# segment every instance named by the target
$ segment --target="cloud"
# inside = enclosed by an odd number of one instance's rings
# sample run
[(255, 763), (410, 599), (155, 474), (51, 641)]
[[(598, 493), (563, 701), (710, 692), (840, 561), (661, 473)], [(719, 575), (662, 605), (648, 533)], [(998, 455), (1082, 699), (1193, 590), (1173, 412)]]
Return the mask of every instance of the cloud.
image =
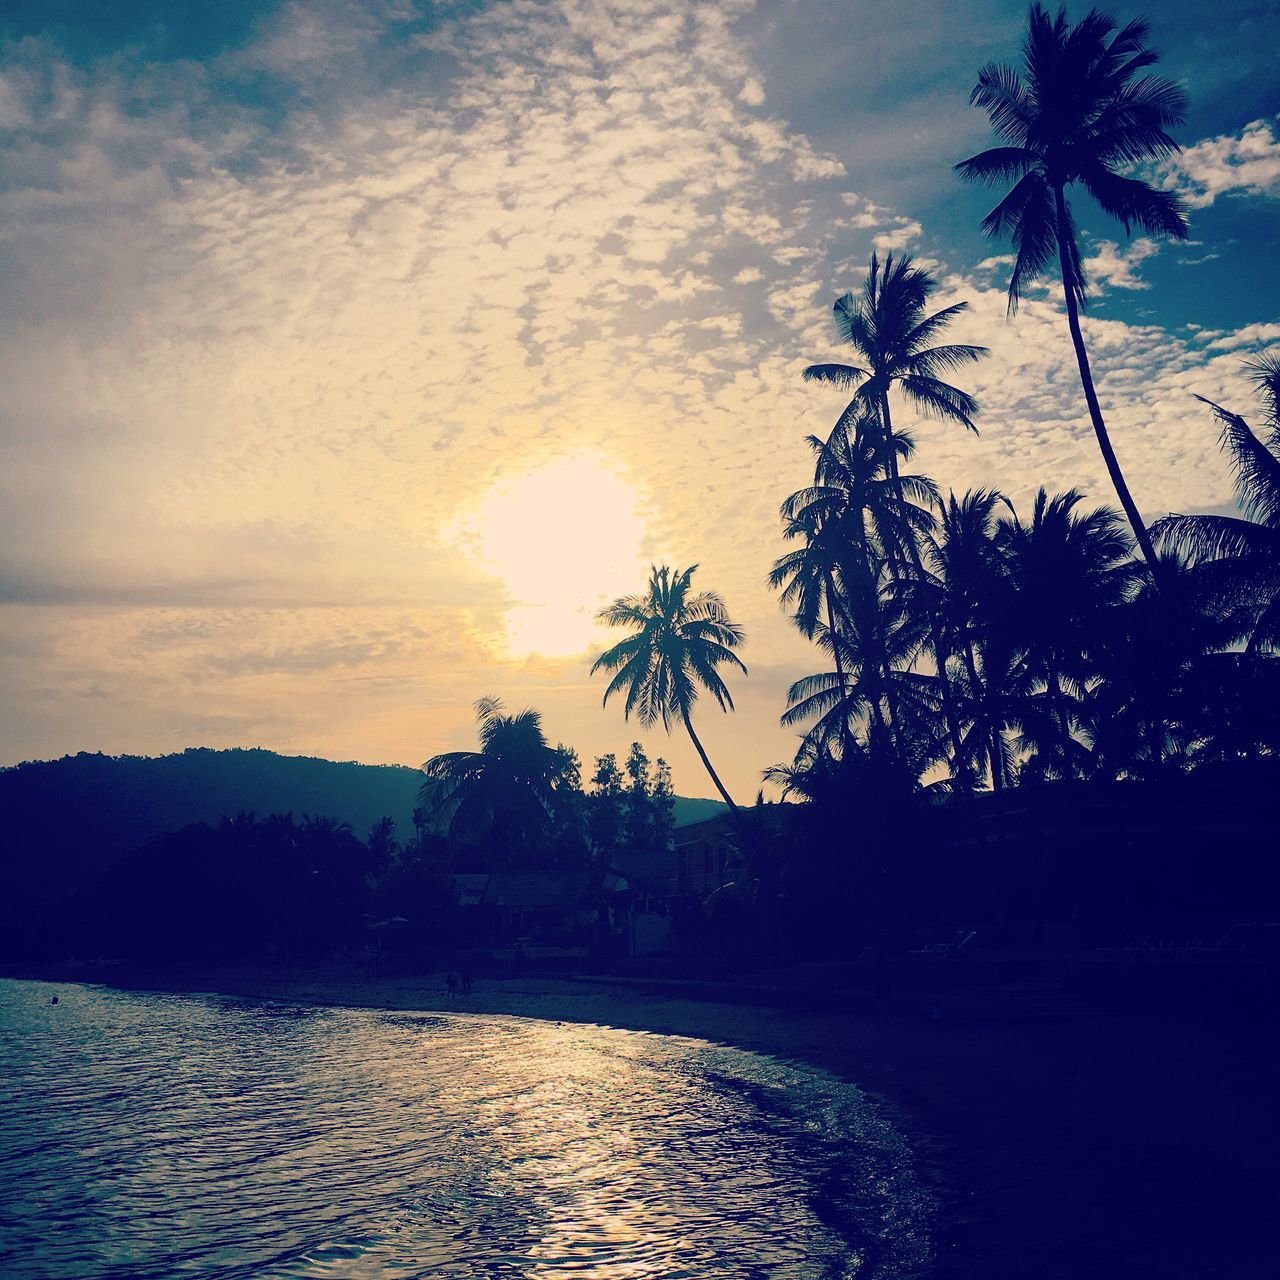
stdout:
[[(8, 583), (3, 699), (13, 752), (36, 756), (79, 746), (157, 751), (204, 740), (409, 762), (471, 739), (471, 700), (488, 690), (546, 710), (550, 731), (590, 754), (624, 747), (633, 728), (602, 712), (583, 657), (515, 663), (501, 653), (511, 586), (470, 561), (451, 529), (485, 498), (568, 456), (599, 456), (627, 482), (651, 553), (693, 563), (749, 629), (751, 664), (799, 675), (817, 659), (789, 629), (764, 581), (779, 548), (777, 504), (810, 474), (804, 434), (828, 429), (841, 408), (839, 393), (800, 381), (805, 363), (841, 355), (829, 316), (832, 299), (860, 283), (870, 249), (907, 249), (925, 235), (921, 220), (856, 190), (856, 155), (845, 165), (753, 99), (753, 79), (777, 101), (735, 25), (748, 4), (584, 0), (570, 4), (502, 3), (411, 27), (393, 5), (282, 6), (245, 47), (205, 64), (175, 67), (116, 58), (86, 71), (38, 41), (10, 49), (0, 74), (0, 113), (17, 130), (0, 199), (0, 270), (15, 301), (0, 317), (0, 581)], [(1108, 496), (1061, 315), (1052, 301), (1029, 300), (1010, 324), (993, 259), (977, 273), (946, 275), (937, 302), (971, 301), (953, 336), (994, 348), (970, 381), (983, 403), (982, 436), (920, 422), (918, 466), (955, 488), (994, 483), (1022, 502), (1041, 480)], [(1090, 317), (1085, 325), (1113, 438), (1139, 500), (1148, 511), (1228, 499), (1231, 481), (1193, 392), (1247, 402), (1234, 353), (1200, 338)], [(706, 716), (706, 739), (739, 790), (752, 795), (759, 767), (790, 753), (791, 737), (777, 728), (779, 680), (742, 690), (734, 723)], [(682, 790), (705, 789), (691, 748), (669, 745)], [(584, 572), (573, 537), (562, 538), (563, 579)], [(263, 106), (251, 91), (265, 73), (281, 97)]]
[(1273, 198), (1280, 197), (1280, 136), (1275, 128), (1278, 117), (1257, 119), (1244, 126), (1239, 134), (1226, 134), (1200, 141), (1186, 148), (1159, 168), (1158, 177), (1179, 192), (1191, 208), (1202, 208), (1211, 205), (1222, 195), (1244, 195)]
[(874, 247), (883, 252), (905, 250), (922, 235), (923, 229), (920, 223), (913, 219), (896, 217), (892, 227), (879, 231), (873, 238)]
[(1099, 287), (1138, 290), (1148, 289), (1152, 286), (1137, 273), (1141, 263), (1155, 256), (1161, 247), (1151, 238), (1139, 237), (1123, 250), (1115, 241), (1103, 240), (1098, 242), (1093, 253), (1084, 257), (1082, 263), (1087, 278)]
[(1236, 350), (1244, 348), (1253, 348), (1260, 349), (1273, 343), (1280, 342), (1280, 323), (1258, 323), (1243, 327), (1231, 333), (1214, 335), (1207, 345), (1210, 350)]

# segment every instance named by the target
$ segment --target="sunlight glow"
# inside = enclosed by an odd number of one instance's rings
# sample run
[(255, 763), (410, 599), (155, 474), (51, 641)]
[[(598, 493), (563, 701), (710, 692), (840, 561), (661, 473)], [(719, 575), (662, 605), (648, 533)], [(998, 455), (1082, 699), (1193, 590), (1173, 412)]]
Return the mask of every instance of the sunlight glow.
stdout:
[(503, 582), (512, 600), (506, 614), (505, 646), (510, 657), (565, 657), (586, 652), (603, 633), (593, 618), (598, 609), (613, 598), (640, 590), (645, 576), (645, 528), (636, 491), (604, 457), (592, 454), (561, 459), (500, 482), (482, 499), (467, 525), (479, 562)]

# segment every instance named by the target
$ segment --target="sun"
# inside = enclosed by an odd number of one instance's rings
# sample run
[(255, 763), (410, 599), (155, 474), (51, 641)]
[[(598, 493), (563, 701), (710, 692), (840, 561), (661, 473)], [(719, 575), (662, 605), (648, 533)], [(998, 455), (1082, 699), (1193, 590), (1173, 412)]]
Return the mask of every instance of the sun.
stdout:
[(615, 597), (639, 591), (644, 582), (646, 529), (637, 493), (616, 467), (599, 455), (577, 455), (553, 461), (499, 482), (480, 501), (468, 525), (477, 558), (485, 570), (501, 580), (511, 600), (506, 612), (505, 648), (512, 658), (566, 657), (586, 652), (603, 634), (594, 617), (600, 607)]

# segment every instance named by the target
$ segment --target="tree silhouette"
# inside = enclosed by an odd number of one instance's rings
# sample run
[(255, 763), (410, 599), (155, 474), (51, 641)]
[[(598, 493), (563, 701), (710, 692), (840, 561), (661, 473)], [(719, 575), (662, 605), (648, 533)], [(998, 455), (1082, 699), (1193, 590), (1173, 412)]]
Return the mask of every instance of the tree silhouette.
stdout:
[(1023, 71), (995, 61), (981, 68), (970, 102), (983, 108), (1002, 144), (958, 163), (956, 170), (965, 181), (1015, 184), (981, 223), (987, 235), (1010, 234), (1017, 254), (1008, 289), (1009, 309), (1013, 312), (1025, 287), (1045, 271), (1056, 251), (1070, 332), (1089, 414), (1110, 478), (1151, 572), (1160, 570), (1153, 546), (1120, 468), (1101, 411), (1078, 318), (1088, 290), (1067, 190), (1080, 183), (1106, 213), (1131, 226), (1185, 240), (1187, 229), (1179, 198), (1118, 170), (1168, 155), (1180, 149), (1167, 130), (1183, 120), (1186, 99), (1178, 87), (1165, 79), (1137, 74), (1159, 57), (1146, 44), (1149, 24), (1139, 19), (1118, 30), (1112, 18), (1094, 9), (1074, 28), (1061, 8), (1053, 19), (1039, 3), (1032, 5), (1023, 44)]
[(735, 813), (740, 812), (715, 771), (693, 727), (691, 713), (701, 688), (706, 690), (723, 710), (733, 710), (733, 700), (718, 668), (728, 665), (748, 670), (734, 651), (744, 641), (744, 633), (730, 618), (722, 598), (714, 592), (691, 593), (691, 581), (697, 564), (682, 571), (664, 566), (653, 568), (645, 595), (620, 598), (600, 612), (598, 618), (610, 626), (628, 628), (633, 633), (602, 653), (591, 666), (592, 673), (603, 670), (614, 674), (602, 698), (605, 705), (613, 694), (626, 689), (624, 716), (629, 719), (633, 712), (645, 727), (660, 721), (669, 733), (673, 720), (682, 723), (719, 794)]
[(914, 670), (915, 661), (927, 642), (929, 621), (911, 607), (909, 598), (896, 589), (883, 561), (876, 557), (864, 573), (844, 575), (843, 631), (834, 633), (820, 623), (815, 634), (820, 647), (840, 659), (838, 672), (821, 672), (799, 679), (788, 690), (788, 706), (781, 722), (790, 726), (813, 721), (807, 736), (828, 751), (843, 732), (842, 726), (852, 723), (865, 733), (868, 753), (880, 761), (893, 757), (917, 775), (944, 754), (937, 728), (938, 697), (936, 677)]
[[(904, 539), (926, 531), (933, 522), (929, 509), (937, 500), (936, 488), (922, 477), (899, 475), (896, 482), (886, 474), (875, 435), (865, 427), (876, 423), (872, 414), (861, 414), (851, 436), (846, 426), (839, 426), (825, 442), (811, 435), (807, 440), (816, 457), (814, 484), (791, 494), (781, 507), (785, 539), (803, 544), (779, 558), (770, 573), (769, 584), (780, 591), (780, 604), (792, 608), (794, 625), (809, 639), (814, 639), (824, 620), (827, 634), (839, 637), (847, 628), (847, 580), (859, 583), (867, 574), (874, 559), (890, 547), (901, 559)], [(843, 644), (830, 644), (840, 689), (845, 687)], [(911, 439), (899, 433), (893, 445), (903, 459), (911, 453)], [(842, 750), (850, 747), (848, 722), (841, 725)], [(908, 496), (905, 503), (899, 502), (899, 493)], [(850, 706), (842, 693), (839, 702)]]
[(996, 513), (1002, 496), (996, 491), (983, 489), (950, 496), (942, 509), (936, 536), (927, 548), (939, 594), (934, 608), (940, 622), (941, 640), (946, 650), (957, 655), (962, 665), (964, 744), (973, 768), (984, 758), (992, 788), (1001, 789), (1007, 781), (1009, 762), (1003, 734), (1016, 679), (1016, 646), (1006, 643), (995, 622), (1006, 611), (1001, 607), (1009, 587), (1004, 563), (995, 539)]
[[(914, 265), (911, 257), (887, 255), (882, 269), (874, 252), (860, 297), (844, 294), (833, 307), (839, 337), (854, 349), (860, 364), (825, 363), (809, 366), (804, 372), (805, 379), (857, 390), (837, 425), (838, 431), (871, 410), (875, 413), (886, 473), (895, 484), (900, 509), (908, 505), (900, 482), (890, 392), (894, 386), (918, 412), (976, 430), (973, 420), (979, 406), (972, 396), (943, 380), (943, 374), (980, 360), (988, 351), (983, 347), (964, 344), (934, 344), (953, 320), (969, 306), (963, 301), (932, 313), (927, 310), (937, 282), (930, 273)], [(953, 768), (964, 774), (964, 754), (945, 658), (934, 623), (931, 638), (953, 753)], [(891, 571), (901, 579), (909, 568), (920, 579), (926, 573), (915, 537), (909, 529), (903, 531), (900, 548), (906, 552), (905, 565), (895, 544), (886, 547)]]
[(1020, 717), (1024, 747), (1034, 751), (1038, 769), (1047, 776), (1074, 777), (1086, 771), (1082, 759), (1085, 747), (1073, 733), (1092, 672), (1090, 651), (1102, 613), (1121, 604), (1133, 583), (1134, 571), (1128, 556), (1131, 545), (1115, 510), (1104, 507), (1082, 514), (1076, 511), (1083, 497), (1074, 490), (1051, 497), (1042, 487), (1036, 495), (1031, 521), (1025, 523), (1012, 508), (1000, 519), (996, 534), (1011, 587), (1003, 626), (1018, 633), (1035, 690), (1026, 697)]
[(554, 826), (558, 801), (574, 790), (575, 761), (564, 747), (551, 747), (542, 730), (540, 713), (529, 708), (512, 715), (504, 714), (501, 700), (489, 696), (476, 702), (480, 750), (442, 753), (424, 763), (420, 802), (433, 822), (444, 826), (450, 835), (472, 843), (487, 837), (494, 839), (508, 860), (530, 853)]
[(1221, 425), (1221, 444), (1230, 457), (1234, 474), (1235, 498), (1244, 516), (1170, 514), (1152, 527), (1159, 543), (1190, 559), (1222, 610), (1240, 618), (1239, 633), (1247, 638), (1249, 649), (1269, 651), (1280, 648), (1280, 357), (1268, 356), (1245, 362), (1245, 371), (1260, 393), (1268, 432), (1266, 441), (1259, 439), (1244, 418), (1199, 396), (1211, 408)]
[(1232, 642), (1230, 624), (1218, 613), (1197, 572), (1169, 548), (1163, 548), (1160, 581), (1142, 572), (1135, 592), (1119, 607), (1104, 610), (1093, 632), (1092, 664), (1097, 680), (1088, 691), (1082, 711), (1094, 755), (1093, 771), (1100, 776), (1115, 777), (1154, 775), (1164, 771), (1167, 764), (1185, 767), (1196, 744), (1198, 714), (1188, 701), (1192, 689), (1204, 682), (1206, 660)]

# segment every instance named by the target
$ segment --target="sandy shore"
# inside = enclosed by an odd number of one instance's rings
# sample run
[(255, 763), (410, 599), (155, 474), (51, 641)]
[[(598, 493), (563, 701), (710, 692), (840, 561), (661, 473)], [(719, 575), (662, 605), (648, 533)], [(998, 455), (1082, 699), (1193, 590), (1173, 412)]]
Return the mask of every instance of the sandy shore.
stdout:
[(481, 980), (469, 996), (448, 996), (439, 977), (359, 978), (349, 970), (46, 972), (39, 976), (152, 989), (201, 991), (360, 1007), (505, 1013), (695, 1036), (823, 1066), (881, 1097), (912, 1142), (921, 1176), (938, 1191), (937, 1276), (996, 1280), (1081, 1280), (1085, 1277), (1248, 1277), (1280, 1273), (1280, 1045), (1274, 1027), (1171, 1019), (1074, 1018), (1054, 1023), (982, 1024), (933, 1020), (919, 1013), (808, 1012), (690, 999), (629, 984), (539, 979)]

